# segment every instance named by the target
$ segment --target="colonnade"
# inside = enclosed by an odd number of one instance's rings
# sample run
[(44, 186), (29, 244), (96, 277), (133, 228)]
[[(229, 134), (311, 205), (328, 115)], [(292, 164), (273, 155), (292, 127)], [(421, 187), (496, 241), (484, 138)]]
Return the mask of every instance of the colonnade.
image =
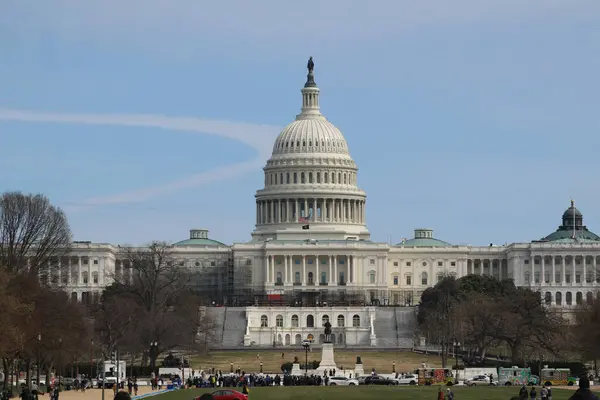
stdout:
[(66, 256), (52, 261), (48, 269), (48, 273), (44, 273), (40, 278), (47, 281), (48, 284), (62, 286), (101, 286), (106, 283), (106, 278), (104, 269), (107, 262), (108, 257), (100, 257), (96, 258), (88, 256)]
[[(335, 255), (331, 256), (327, 255), (303, 255), (299, 256), (287, 255), (267, 255), (266, 259), (267, 263), (266, 283), (269, 285), (330, 285), (335, 286), (340, 285), (353, 284), (357, 282), (357, 257), (352, 255), (340, 256)], [(278, 271), (282, 268), (276, 268), (276, 265), (283, 265), (283, 271)]]
[(523, 272), (524, 283), (529, 284), (580, 284), (584, 283), (593, 284), (599, 284), (600, 271), (598, 270), (597, 257), (586, 255), (543, 255), (541, 256), (532, 256)]
[(365, 200), (337, 198), (302, 198), (300, 199), (280, 199), (258, 200), (256, 204), (256, 225), (307, 222), (365, 224)]

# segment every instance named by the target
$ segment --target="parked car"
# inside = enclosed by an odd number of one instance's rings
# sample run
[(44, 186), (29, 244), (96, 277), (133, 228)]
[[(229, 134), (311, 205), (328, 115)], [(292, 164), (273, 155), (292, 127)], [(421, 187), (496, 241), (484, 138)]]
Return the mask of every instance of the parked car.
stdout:
[[(211, 392), (211, 394), (214, 400), (248, 400), (248, 395), (247, 395), (235, 390), (228, 389), (226, 390), (218, 390)], [(195, 400), (200, 400), (200, 395), (194, 399)]]
[(329, 378), (329, 386), (338, 386), (336, 385), (345, 386), (352, 386), (359, 385), (359, 381), (355, 379), (351, 379), (344, 376), (334, 376)]
[(380, 376), (370, 376), (365, 379), (365, 385), (397, 385), (397, 384), (394, 380), (390, 379)]
[(465, 381), (465, 385), (470, 386), (485, 386), (494, 385), (497, 383), (495, 382), (490, 382), (490, 380), (489, 376), (483, 375), (477, 375)]
[(396, 383), (400, 385), (417, 385), (418, 383), (418, 376), (413, 374), (408, 374), (401, 377), (395, 378)]

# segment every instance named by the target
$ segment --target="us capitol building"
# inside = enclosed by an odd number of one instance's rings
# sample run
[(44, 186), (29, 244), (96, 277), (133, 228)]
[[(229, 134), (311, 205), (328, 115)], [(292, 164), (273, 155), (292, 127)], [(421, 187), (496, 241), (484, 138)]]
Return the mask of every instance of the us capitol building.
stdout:
[[(414, 305), (419, 302), (421, 293), (446, 275), (460, 277), (469, 274), (483, 274), (513, 279), (516, 285), (529, 287), (540, 292), (547, 304), (564, 310), (586, 301), (600, 288), (600, 238), (584, 226), (582, 213), (571, 203), (556, 231), (539, 240), (498, 246), (453, 245), (435, 237), (432, 229), (415, 229), (414, 237), (392, 246), (371, 241), (366, 218), (367, 195), (358, 185), (358, 168), (350, 154), (348, 144), (342, 133), (321, 113), (319, 101), (320, 91), (315, 81), (312, 57), (309, 61), (307, 79), (302, 90), (302, 108), (294, 121), (284, 128), (275, 141), (271, 157), (264, 168), (264, 187), (256, 192), (256, 224), (250, 241), (229, 246), (210, 238), (207, 230), (193, 228), (188, 239), (173, 244), (173, 250), (180, 265), (197, 272), (193, 285), (209, 304), (226, 307), (207, 307), (207, 312), (214, 313), (223, 332), (217, 347), (232, 348), (240, 346), (293, 346), (306, 339), (320, 343), (323, 323), (330, 320), (337, 345), (353, 346), (412, 347), (414, 332)], [(71, 256), (63, 260), (52, 282), (70, 293), (72, 299), (84, 302), (97, 301), (102, 290), (114, 279), (125, 279), (132, 271), (119, 257), (119, 247), (111, 244), (75, 242)]]

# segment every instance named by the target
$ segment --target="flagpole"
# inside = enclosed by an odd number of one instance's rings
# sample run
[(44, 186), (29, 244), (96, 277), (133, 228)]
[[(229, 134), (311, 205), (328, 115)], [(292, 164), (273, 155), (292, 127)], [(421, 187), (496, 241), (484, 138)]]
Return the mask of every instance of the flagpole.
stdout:
[(574, 200), (571, 200), (571, 205), (573, 208), (573, 238), (575, 241), (576, 237), (576, 215), (575, 211)]

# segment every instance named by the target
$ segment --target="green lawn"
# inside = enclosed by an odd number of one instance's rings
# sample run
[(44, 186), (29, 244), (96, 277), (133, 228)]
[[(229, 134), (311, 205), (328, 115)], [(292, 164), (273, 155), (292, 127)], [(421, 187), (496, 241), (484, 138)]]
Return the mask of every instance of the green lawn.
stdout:
[[(287, 387), (251, 388), (249, 398), (259, 400), (303, 400), (308, 398), (312, 400), (338, 400), (394, 399), (419, 400), (430, 400), (435, 399), (439, 387), (383, 387), (361, 386), (359, 387)], [(455, 400), (507, 400), (518, 393), (519, 388), (491, 387), (476, 387), (472, 388), (462, 387), (458, 387), (451, 389), (455, 392)], [(160, 395), (160, 400), (191, 400), (207, 390), (201, 389), (179, 390)], [(562, 390), (554, 389), (553, 394), (553, 400), (566, 400), (575, 392), (568, 390)]]

